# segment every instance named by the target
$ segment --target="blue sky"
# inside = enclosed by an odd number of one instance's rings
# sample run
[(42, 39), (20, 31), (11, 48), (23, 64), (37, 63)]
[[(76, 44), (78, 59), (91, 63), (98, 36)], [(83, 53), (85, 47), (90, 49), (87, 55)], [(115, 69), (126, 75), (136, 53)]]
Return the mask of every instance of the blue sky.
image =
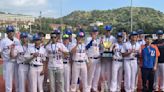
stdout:
[[(39, 12), (42, 11), (42, 15), (44, 16), (53, 17), (55, 18), (63, 16), (68, 14), (75, 10), (84, 10), (88, 11), (93, 10), (101, 10), (114, 9), (122, 7), (130, 6), (130, 0), (0, 0), (0, 11), (15, 13), (25, 14), (28, 15), (39, 16)], [(133, 0), (133, 6), (142, 7), (148, 7), (153, 8), (160, 11), (164, 12), (164, 0)], [(62, 14), (61, 12), (62, 9)]]

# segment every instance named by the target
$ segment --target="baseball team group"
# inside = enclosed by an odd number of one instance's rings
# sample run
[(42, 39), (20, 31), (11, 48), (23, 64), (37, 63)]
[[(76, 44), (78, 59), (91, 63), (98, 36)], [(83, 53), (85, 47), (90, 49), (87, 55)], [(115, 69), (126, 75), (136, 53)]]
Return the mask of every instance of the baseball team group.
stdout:
[[(13, 92), (13, 82), (15, 85), (15, 92), (27, 92), (26, 88), (30, 92), (44, 92), (44, 84), (49, 83), (49, 87), (50, 92), (76, 92), (80, 90), (82, 92), (121, 92), (122, 88), (127, 92), (137, 92), (138, 78), (139, 71), (141, 72), (142, 82), (142, 90), (139, 92), (164, 92), (164, 47), (163, 30), (157, 30), (156, 33), (157, 39), (153, 39), (152, 34), (144, 34), (144, 31), (141, 29), (134, 31), (128, 33), (125, 29), (120, 29), (114, 36), (112, 33), (112, 26), (108, 25), (104, 26), (104, 34), (100, 34), (101, 30), (95, 26), (90, 30), (89, 37), (86, 33), (82, 28), (78, 29), (75, 33), (72, 30), (68, 28), (64, 30), (54, 29), (50, 34), (51, 38), (45, 42), (45, 34), (42, 32), (34, 33), (30, 41), (28, 32), (21, 32), (19, 39), (15, 37), (15, 27), (11, 26), (6, 27), (6, 31), (7, 37), (0, 40), (0, 51), (1, 57), (3, 61), (3, 78), (5, 81), (5, 92)], [(76, 38), (71, 35), (76, 34)]]

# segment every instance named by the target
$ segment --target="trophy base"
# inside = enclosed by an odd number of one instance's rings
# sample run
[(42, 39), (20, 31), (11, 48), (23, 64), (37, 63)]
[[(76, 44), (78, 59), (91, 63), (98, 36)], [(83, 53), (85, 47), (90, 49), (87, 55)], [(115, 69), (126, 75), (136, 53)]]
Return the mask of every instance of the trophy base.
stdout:
[(101, 56), (103, 58), (112, 58), (113, 57), (113, 53), (111, 52), (103, 52)]

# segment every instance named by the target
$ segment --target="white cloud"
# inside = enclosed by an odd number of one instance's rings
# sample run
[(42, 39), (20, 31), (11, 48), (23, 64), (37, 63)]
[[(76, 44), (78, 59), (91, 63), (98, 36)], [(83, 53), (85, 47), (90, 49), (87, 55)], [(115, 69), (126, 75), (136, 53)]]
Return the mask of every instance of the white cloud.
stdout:
[[(12, 13), (16, 14), (20, 14), (31, 15), (37, 17), (39, 16), (39, 12), (42, 11), (42, 16), (51, 17), (61, 17), (60, 9), (61, 1), (61, 0), (0, 0), (0, 11)], [(71, 1), (69, 0), (62, 0), (62, 2), (65, 3), (68, 1)]]
[(47, 0), (12, 0), (13, 3), (11, 4), (14, 6), (22, 7), (27, 6), (32, 6), (45, 5), (47, 2)]

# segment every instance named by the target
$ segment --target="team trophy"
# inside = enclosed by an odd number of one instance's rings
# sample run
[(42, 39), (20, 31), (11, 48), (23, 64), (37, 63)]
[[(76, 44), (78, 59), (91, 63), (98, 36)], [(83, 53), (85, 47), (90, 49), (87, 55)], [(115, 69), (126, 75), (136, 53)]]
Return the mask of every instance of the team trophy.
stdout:
[(102, 57), (105, 57), (112, 58), (113, 54), (110, 50), (111, 46), (112, 46), (112, 42), (108, 41), (104, 41), (106, 42), (103, 42), (104, 52), (102, 53)]

